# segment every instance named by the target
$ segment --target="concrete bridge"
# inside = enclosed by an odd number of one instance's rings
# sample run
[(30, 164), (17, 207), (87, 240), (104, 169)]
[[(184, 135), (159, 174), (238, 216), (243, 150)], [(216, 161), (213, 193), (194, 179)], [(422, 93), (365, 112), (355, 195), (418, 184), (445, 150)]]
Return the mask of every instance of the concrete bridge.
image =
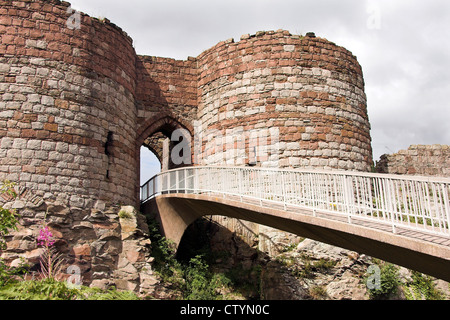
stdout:
[(159, 173), (141, 187), (142, 213), (153, 214), (159, 220), (163, 234), (178, 245), (186, 228), (199, 217), (210, 215), (222, 215), (262, 224), (322, 242), (363, 253), (434, 276), (450, 282), (450, 209), (449, 194), (450, 179), (340, 171), (316, 171), (270, 169), (243, 167), (189, 167)]

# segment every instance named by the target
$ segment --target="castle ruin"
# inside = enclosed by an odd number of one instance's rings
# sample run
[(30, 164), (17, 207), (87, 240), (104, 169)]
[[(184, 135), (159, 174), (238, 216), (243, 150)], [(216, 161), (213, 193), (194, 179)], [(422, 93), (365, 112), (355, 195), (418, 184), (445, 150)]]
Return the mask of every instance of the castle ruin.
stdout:
[[(316, 168), (369, 171), (373, 165), (370, 131), (362, 70), (355, 56), (344, 48), (311, 33), (305, 36), (293, 35), (284, 30), (258, 32), (254, 35), (243, 35), (238, 43), (231, 39), (222, 42), (194, 57), (184, 60), (138, 55), (129, 36), (117, 26), (105, 19), (100, 20), (79, 12), (79, 25), (75, 27), (67, 22), (74, 13), (67, 2), (55, 0), (10, 1), (0, 0), (0, 180), (9, 180), (17, 183), (19, 197), (13, 201), (4, 198), (0, 204), (21, 211), (21, 227), (10, 239), (3, 257), (12, 263), (22, 256), (34, 262), (38, 255), (36, 245), (31, 239), (36, 235), (44, 217), (58, 238), (56, 245), (68, 258), (68, 263), (80, 265), (84, 284), (100, 285), (113, 282), (121, 288), (136, 290), (142, 288), (146, 276), (140, 270), (151, 261), (142, 236), (145, 232), (145, 224), (137, 218), (133, 222), (139, 236), (127, 234), (117, 212), (124, 206), (139, 206), (140, 147), (144, 145), (154, 152), (163, 163), (163, 142), (180, 128), (192, 140), (191, 165), (259, 165), (298, 168)], [(261, 157), (252, 143), (252, 135), (265, 141), (266, 153)]]

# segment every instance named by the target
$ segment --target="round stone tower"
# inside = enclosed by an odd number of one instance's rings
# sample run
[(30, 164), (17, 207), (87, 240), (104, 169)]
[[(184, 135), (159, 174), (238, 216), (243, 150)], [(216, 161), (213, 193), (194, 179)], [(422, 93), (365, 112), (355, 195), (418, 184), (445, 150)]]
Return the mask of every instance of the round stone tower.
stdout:
[[(33, 271), (39, 271), (40, 249), (35, 241), (44, 222), (50, 228), (55, 240), (55, 246), (64, 259), (61, 277), (74, 277), (81, 284), (105, 287), (112, 285), (122, 289), (139, 290), (145, 286), (145, 280), (135, 274), (131, 277), (123, 268), (152, 268), (145, 263), (149, 257), (148, 241), (133, 235), (142, 223), (130, 208), (118, 205), (134, 205), (138, 202), (135, 183), (139, 181), (135, 146), (137, 114), (135, 103), (136, 74), (135, 65), (136, 55), (130, 38), (120, 29), (107, 20), (98, 20), (71, 9), (68, 3), (55, 0), (12, 1), (0, 0), (0, 182), (6, 179), (16, 183), (17, 198), (0, 197), (0, 206), (18, 210), (20, 217), (19, 229), (7, 238), (7, 249), (0, 253), (6, 263), (16, 264), (24, 257)], [(117, 214), (122, 211), (132, 218), (125, 221)], [(140, 258), (128, 261), (130, 254)]]
[(53, 1), (1, 1), (0, 20), (0, 155), (0, 180), (8, 179), (17, 182), (42, 196), (56, 198), (71, 206), (81, 207), (90, 206), (97, 200), (134, 204), (136, 173), (134, 144), (136, 121), (136, 111), (134, 99), (135, 81), (135, 55), (131, 39), (121, 30), (106, 20), (102, 21), (72, 10), (67, 2)]
[(362, 70), (356, 59), (349, 51), (311, 33), (303, 37), (292, 35), (287, 31), (259, 32), (254, 36), (244, 35), (237, 44), (232, 40), (224, 41), (198, 56), (199, 80), (199, 95), (198, 116), (202, 132), (203, 150), (200, 164), (245, 164), (265, 166), (338, 169), (368, 171), (372, 164), (370, 126), (367, 113)]

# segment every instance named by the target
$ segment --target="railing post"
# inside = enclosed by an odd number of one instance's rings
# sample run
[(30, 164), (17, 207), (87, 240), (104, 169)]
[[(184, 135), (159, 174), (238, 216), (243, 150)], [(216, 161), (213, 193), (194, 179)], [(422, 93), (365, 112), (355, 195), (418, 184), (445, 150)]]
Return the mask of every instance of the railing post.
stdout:
[(348, 177), (344, 175), (343, 177), (344, 181), (343, 185), (344, 189), (344, 204), (346, 205), (347, 209), (347, 213), (348, 223), (351, 224), (352, 224), (351, 210), (350, 205), (350, 189), (348, 185)]
[(156, 179), (159, 177), (157, 176), (156, 175), (152, 181), (152, 194), (153, 192), (152, 196), (156, 194), (157, 193), (156, 190), (157, 192), (156, 187)]
[(222, 181), (222, 191), (221, 189), (223, 197), (226, 198), (226, 188), (227, 190), (226, 184), (227, 180), (226, 177), (227, 169), (223, 170), (220, 170), (220, 173)]
[(395, 235), (396, 231), (396, 224), (395, 226), (396, 219), (395, 215), (396, 216), (393, 203), (395, 199), (393, 199), (393, 191), (392, 180), (388, 179), (387, 181), (386, 179), (387, 205), (389, 211), (390, 211), (392, 227), (392, 231)]
[(281, 171), (281, 180), (282, 188), (283, 204), (284, 210), (288, 209), (287, 208), (286, 199), (286, 191), (285, 184), (284, 171)]
[[(147, 194), (148, 197), (152, 197), (154, 193), (154, 182), (157, 176), (153, 177), (153, 178), (148, 185)], [(150, 183), (152, 187), (152, 190), (150, 190)]]
[[(446, 233), (450, 234), (450, 209), (449, 192), (448, 185), (442, 184), (442, 192), (441, 190), (444, 200), (443, 211), (445, 211), (447, 227), (446, 225)], [(444, 225), (445, 227), (445, 222)]]
[(262, 206), (262, 198), (263, 200), (262, 191), (262, 185), (263, 185), (261, 177), (261, 172), (256, 170), (251, 169), (258, 175), (258, 181), (257, 190), (259, 190), (260, 206)]
[(197, 171), (195, 167), (192, 167), (192, 193), (195, 194), (197, 193)]
[(208, 169), (210, 168), (206, 169), (207, 175), (206, 175), (207, 177), (206, 182), (207, 180), (206, 185), (206, 189), (208, 194), (211, 194), (211, 186), (210, 188), (211, 180), (210, 169)]
[(244, 174), (244, 170), (240, 168), (236, 171), (238, 172), (238, 176), (239, 190), (240, 199), (241, 203), (243, 201), (243, 197), (242, 195), (243, 193), (242, 186)]
[(169, 171), (164, 175), (166, 176), (165, 179), (166, 184), (165, 189), (165, 193), (168, 194), (170, 193), (171, 177), (170, 171)]

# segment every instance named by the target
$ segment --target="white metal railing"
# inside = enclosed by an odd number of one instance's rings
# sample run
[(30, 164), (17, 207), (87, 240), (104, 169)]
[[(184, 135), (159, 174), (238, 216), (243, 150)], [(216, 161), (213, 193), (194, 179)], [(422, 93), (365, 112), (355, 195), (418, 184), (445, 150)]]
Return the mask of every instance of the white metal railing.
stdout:
[(258, 201), (261, 206), (273, 203), (284, 206), (285, 211), (294, 207), (310, 209), (313, 213), (318, 212), (332, 213), (346, 216), (348, 223), (352, 223), (352, 218), (368, 219), (390, 225), (395, 234), (397, 226), (441, 235), (450, 236), (450, 178), (444, 178), (409, 176), (340, 171), (302, 170), (238, 167), (209, 167), (188, 167), (162, 172), (153, 177), (141, 187), (141, 200), (144, 202), (158, 195), (169, 193), (219, 194), (224, 197), (233, 196), (243, 201), (251, 199)]

